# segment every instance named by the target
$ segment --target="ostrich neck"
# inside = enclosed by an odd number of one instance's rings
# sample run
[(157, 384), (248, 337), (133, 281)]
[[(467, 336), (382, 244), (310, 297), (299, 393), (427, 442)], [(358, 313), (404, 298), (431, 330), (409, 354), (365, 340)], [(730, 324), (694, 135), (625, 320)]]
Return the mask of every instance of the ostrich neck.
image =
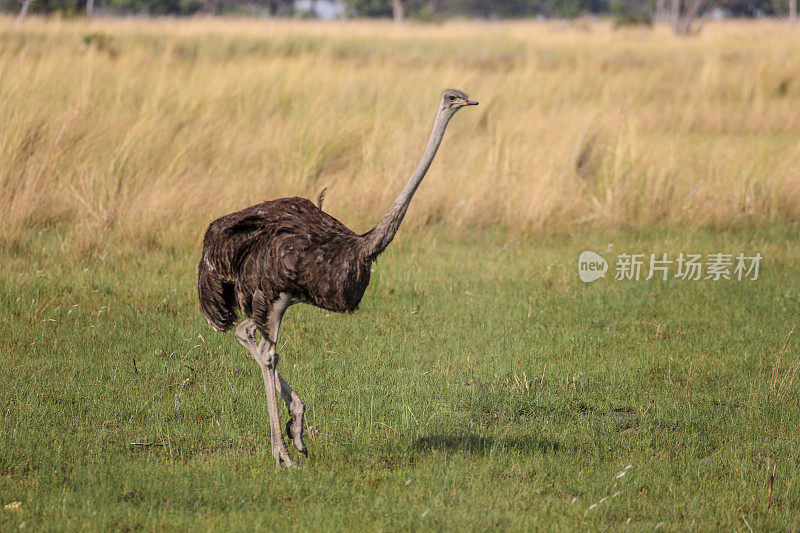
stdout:
[(364, 236), (366, 240), (364, 251), (366, 256), (371, 259), (377, 257), (389, 244), (393, 239), (405, 215), (413, 196), (427, 172), (443, 139), (444, 133), (452, 114), (441, 108), (436, 117), (427, 147), (413, 174), (391, 207), (374, 228)]

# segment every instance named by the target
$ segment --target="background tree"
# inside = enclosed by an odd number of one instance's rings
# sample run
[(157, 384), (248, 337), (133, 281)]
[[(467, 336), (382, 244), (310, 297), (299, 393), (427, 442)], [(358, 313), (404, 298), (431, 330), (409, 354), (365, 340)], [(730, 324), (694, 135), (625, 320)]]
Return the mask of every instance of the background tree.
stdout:
[(671, 20), (673, 31), (678, 35), (689, 35), (698, 33), (715, 9), (723, 5), (724, 0), (671, 0)]
[(391, 5), (385, 0), (348, 0), (347, 3), (348, 10), (351, 15), (366, 17), (388, 17), (392, 15)]
[(786, 4), (786, 0), (727, 0), (723, 6), (726, 12), (732, 16), (737, 17), (775, 16), (787, 13), (785, 9), (780, 4)]
[(649, 2), (644, 2), (640, 0), (612, 0), (609, 6), (610, 12), (613, 17), (615, 27), (630, 25), (652, 25), (654, 16), (653, 5)]
[(32, 0), (22, 0), (21, 2), (21, 6), (20, 11), (18, 17), (18, 22), (22, 22), (26, 17)]
[(203, 10), (205, 4), (200, 0), (110, 0), (109, 4), (113, 8), (118, 11), (137, 13), (144, 13), (152, 15), (189, 15), (197, 13)]
[(393, 18), (396, 23), (402, 23), (405, 17), (405, 8), (403, 0), (392, 0), (390, 1), (392, 9)]
[(669, 19), (669, 11), (667, 8), (667, 0), (656, 0), (655, 5), (655, 9), (654, 20), (657, 22), (667, 22)]
[[(677, 34), (684, 35), (697, 33), (716, 8), (723, 7), (728, 14), (738, 17), (775, 16), (788, 16), (792, 24), (797, 24), (797, 0), (346, 0), (349, 15), (360, 17), (390, 17), (399, 22), (407, 18), (422, 20), (440, 19), (448, 17), (515, 18), (542, 16), (560, 18), (570, 18), (588, 14), (611, 14), (617, 23), (646, 23), (650, 20), (670, 23)], [(189, 15), (201, 12), (216, 14), (243, 11), (254, 13), (267, 13), (271, 16), (292, 16), (294, 12), (294, 0), (0, 0), (0, 10), (17, 13), (20, 21), (29, 13), (74, 15), (83, 13), (90, 15), (100, 9), (118, 14)]]

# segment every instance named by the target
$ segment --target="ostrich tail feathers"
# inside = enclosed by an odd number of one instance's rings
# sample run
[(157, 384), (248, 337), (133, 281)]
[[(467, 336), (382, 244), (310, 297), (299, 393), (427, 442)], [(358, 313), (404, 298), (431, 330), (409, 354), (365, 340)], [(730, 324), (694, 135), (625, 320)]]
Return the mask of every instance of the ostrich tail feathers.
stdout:
[(318, 195), (317, 198), (316, 203), (318, 208), (322, 210), (322, 205), (326, 195), (327, 189), (327, 187), (324, 187)]

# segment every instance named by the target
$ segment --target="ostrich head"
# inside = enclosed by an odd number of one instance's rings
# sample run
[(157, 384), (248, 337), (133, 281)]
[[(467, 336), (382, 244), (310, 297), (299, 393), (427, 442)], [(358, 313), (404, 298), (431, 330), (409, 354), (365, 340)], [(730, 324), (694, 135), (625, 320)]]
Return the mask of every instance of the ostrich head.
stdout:
[(458, 90), (452, 89), (447, 89), (442, 94), (440, 108), (440, 112), (445, 112), (451, 116), (459, 109), (465, 106), (478, 105), (478, 102), (470, 100), (466, 94)]

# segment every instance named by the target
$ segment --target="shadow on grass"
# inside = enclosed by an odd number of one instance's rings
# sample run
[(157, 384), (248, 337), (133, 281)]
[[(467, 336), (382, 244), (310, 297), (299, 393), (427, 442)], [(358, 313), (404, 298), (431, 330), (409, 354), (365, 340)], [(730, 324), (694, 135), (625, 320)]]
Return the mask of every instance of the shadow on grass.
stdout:
[(554, 441), (539, 437), (514, 437), (498, 439), (469, 433), (458, 435), (445, 435), (439, 434), (420, 437), (413, 443), (413, 448), (417, 450), (436, 450), (454, 453), (461, 452), (480, 454), (486, 454), (495, 449), (501, 449), (514, 450), (528, 454), (543, 453), (554, 453), (559, 451), (560, 445)]

